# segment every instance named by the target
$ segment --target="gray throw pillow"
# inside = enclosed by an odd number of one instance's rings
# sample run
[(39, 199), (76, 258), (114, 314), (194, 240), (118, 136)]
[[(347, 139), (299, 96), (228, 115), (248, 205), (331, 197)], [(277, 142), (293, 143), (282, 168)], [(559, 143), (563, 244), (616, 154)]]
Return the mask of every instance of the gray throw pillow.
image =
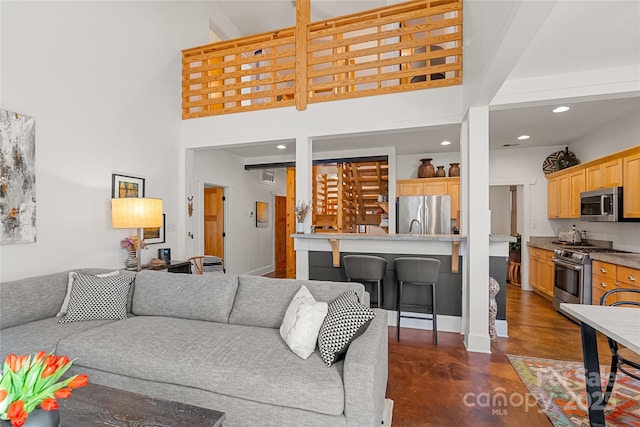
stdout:
[(122, 272), (116, 276), (101, 278), (94, 276), (75, 273), (67, 312), (58, 322), (62, 324), (79, 321), (113, 319), (127, 319), (127, 298), (131, 284), (135, 278), (135, 273)]
[(368, 307), (360, 303), (356, 294), (352, 289), (343, 293), (328, 305), (328, 312), (319, 331), (318, 342), (321, 356), (326, 365), (330, 366), (334, 363), (343, 358), (351, 342), (364, 332), (376, 314)]

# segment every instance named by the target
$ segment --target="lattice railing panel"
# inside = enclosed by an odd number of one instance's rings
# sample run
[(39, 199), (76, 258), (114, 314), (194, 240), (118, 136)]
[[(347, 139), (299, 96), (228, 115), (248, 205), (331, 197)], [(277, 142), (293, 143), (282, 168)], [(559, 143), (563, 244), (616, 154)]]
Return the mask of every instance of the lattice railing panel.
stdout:
[[(183, 119), (293, 105), (303, 109), (310, 103), (462, 84), (462, 0), (415, 0), (408, 2), (309, 24), (306, 28), (306, 37), (300, 38), (293, 28), (183, 50)], [(306, 67), (296, 68), (296, 40), (306, 40)], [(301, 96), (307, 99), (296, 98), (296, 88), (300, 89)], [(300, 82), (306, 83), (306, 91)]]

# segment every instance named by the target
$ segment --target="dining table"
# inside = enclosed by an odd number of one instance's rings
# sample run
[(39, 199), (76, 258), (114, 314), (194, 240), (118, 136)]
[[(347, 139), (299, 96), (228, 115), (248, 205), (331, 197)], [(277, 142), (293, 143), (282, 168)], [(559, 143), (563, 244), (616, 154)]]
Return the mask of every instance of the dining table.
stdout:
[(597, 331), (617, 342), (635, 353), (640, 354), (640, 309), (631, 307), (620, 307), (596, 305), (560, 303), (560, 310), (581, 322), (581, 335), (584, 361), (589, 421), (591, 426), (605, 426), (605, 417), (604, 410), (606, 405), (602, 402), (604, 395), (601, 380), (597, 344)]

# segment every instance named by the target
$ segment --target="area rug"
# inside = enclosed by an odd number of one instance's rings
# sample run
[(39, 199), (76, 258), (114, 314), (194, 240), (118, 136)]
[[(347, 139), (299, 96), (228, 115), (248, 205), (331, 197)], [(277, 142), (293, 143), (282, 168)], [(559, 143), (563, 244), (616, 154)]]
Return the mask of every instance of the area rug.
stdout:
[[(589, 426), (584, 370), (583, 362), (575, 362), (507, 355), (511, 364), (540, 408), (544, 412), (555, 427)], [(640, 382), (626, 375), (618, 372), (612, 394), (605, 410), (606, 426), (627, 426), (640, 427)], [(604, 389), (609, 372), (609, 368), (601, 364), (601, 377)]]

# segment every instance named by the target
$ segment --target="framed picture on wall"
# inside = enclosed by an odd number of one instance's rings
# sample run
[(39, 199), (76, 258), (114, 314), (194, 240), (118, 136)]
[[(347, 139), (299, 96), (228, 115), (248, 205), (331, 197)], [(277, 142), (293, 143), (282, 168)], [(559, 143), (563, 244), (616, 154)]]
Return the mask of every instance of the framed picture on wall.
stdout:
[(145, 197), (145, 179), (137, 177), (116, 174), (112, 174), (112, 198)]
[(143, 238), (146, 244), (150, 244), (165, 243), (165, 230), (166, 216), (167, 215), (163, 214), (163, 224), (161, 227), (143, 228)]
[(256, 201), (256, 227), (269, 227), (269, 206), (268, 202)]

